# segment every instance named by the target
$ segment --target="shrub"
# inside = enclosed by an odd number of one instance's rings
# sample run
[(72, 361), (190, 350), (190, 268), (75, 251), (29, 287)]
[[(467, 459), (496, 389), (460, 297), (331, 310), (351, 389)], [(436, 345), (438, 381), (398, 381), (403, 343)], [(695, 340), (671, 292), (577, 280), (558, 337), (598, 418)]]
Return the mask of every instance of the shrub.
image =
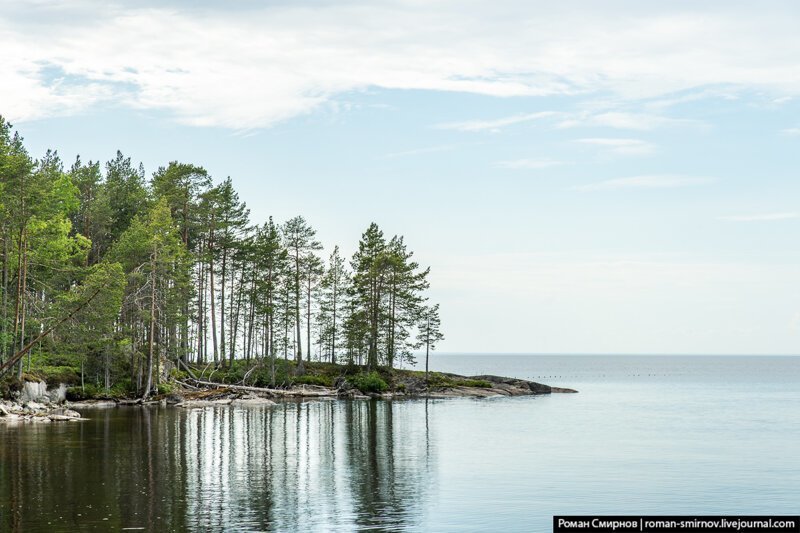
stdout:
[(440, 373), (433, 372), (429, 374), (428, 381), (428, 386), (433, 388), (438, 387), (444, 388), (457, 386), (457, 382), (453, 379)]
[(294, 379), (295, 384), (318, 385), (318, 386), (331, 387), (333, 383), (333, 378), (329, 376), (319, 375), (315, 375), (307, 374), (298, 377)]
[(377, 393), (382, 392), (388, 389), (388, 384), (382, 379), (378, 373), (374, 371), (369, 373), (360, 373), (349, 377), (348, 380), (354, 387), (365, 393), (370, 392)]
[(102, 396), (102, 390), (91, 384), (87, 384), (83, 387), (77, 386), (68, 388), (66, 392), (66, 399), (69, 401), (80, 401), (92, 399)]
[(15, 378), (10, 377), (0, 381), (0, 398), (11, 399), (20, 391), (22, 387), (22, 383)]
[(188, 372), (180, 370), (176, 368), (173, 368), (170, 372), (170, 374), (172, 378), (180, 380), (184, 380), (191, 376), (189, 376)]
[(158, 384), (158, 394), (161, 395), (171, 394), (173, 392), (174, 388), (173, 383), (163, 382)]
[(50, 386), (62, 383), (69, 385), (74, 385), (80, 382), (80, 377), (79, 370), (70, 366), (44, 366), (31, 372), (33, 376), (45, 382)]
[(115, 383), (112, 388), (108, 391), (111, 398), (119, 399), (128, 398), (134, 396), (136, 392), (135, 388), (129, 378), (126, 378)]
[(466, 379), (458, 383), (458, 385), (468, 387), (488, 388), (492, 388), (492, 383), (486, 380), (476, 379)]

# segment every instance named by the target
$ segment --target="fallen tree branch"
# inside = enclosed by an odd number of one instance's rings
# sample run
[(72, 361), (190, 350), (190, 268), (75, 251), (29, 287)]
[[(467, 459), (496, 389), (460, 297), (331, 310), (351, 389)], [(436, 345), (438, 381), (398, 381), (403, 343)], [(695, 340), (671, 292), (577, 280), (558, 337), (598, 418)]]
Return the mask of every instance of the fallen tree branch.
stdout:
[(85, 307), (105, 288), (105, 284), (95, 290), (95, 291), (89, 298), (63, 318), (42, 332), (34, 339), (17, 352), (7, 361), (0, 367), (0, 377), (4, 376), (27, 352), (41, 340), (48, 335), (59, 326), (70, 319)]
[(313, 386), (316, 389), (306, 389), (305, 387), (301, 389), (274, 389), (249, 386), (233, 385), (190, 379), (197, 384), (208, 387), (221, 388), (251, 392), (263, 393), (269, 395), (285, 397), (328, 397), (337, 396), (337, 390), (328, 388)]

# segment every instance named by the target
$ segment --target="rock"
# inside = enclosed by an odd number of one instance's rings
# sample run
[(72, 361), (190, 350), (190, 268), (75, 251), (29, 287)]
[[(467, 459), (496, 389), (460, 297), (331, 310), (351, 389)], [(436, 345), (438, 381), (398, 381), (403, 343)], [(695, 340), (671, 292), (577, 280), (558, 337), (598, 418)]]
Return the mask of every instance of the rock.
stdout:
[(46, 409), (46, 406), (42, 404), (38, 403), (34, 401), (28, 401), (22, 404), (24, 405), (22, 406), (32, 411), (41, 411)]
[(215, 401), (205, 400), (187, 400), (182, 402), (175, 404), (176, 407), (187, 408), (199, 408), (210, 407), (215, 405)]
[(176, 394), (170, 394), (166, 399), (167, 404), (175, 405), (180, 403), (184, 400), (183, 399), (182, 397)]
[(69, 402), (65, 405), (70, 406), (78, 406), (82, 408), (111, 408), (116, 407), (117, 403), (113, 401), (109, 400), (86, 400), (88, 401), (74, 402)]
[(141, 398), (137, 399), (120, 400), (118, 405), (138, 405), (142, 404), (142, 399)]
[(47, 387), (45, 382), (41, 381), (36, 382), (26, 381), (22, 383), (22, 388), (20, 392), (20, 399), (23, 403), (27, 401), (35, 401), (42, 397), (47, 395)]
[(232, 401), (232, 405), (240, 405), (244, 406), (253, 405), (276, 405), (276, 402), (266, 398), (260, 397), (248, 397), (246, 398), (240, 398)]
[(73, 420), (73, 417), (63, 415), (55, 414), (50, 414), (47, 418), (52, 421), (68, 421)]
[(58, 387), (47, 392), (47, 395), (52, 403), (63, 403), (66, 399), (67, 384), (60, 383)]
[(69, 418), (81, 418), (81, 414), (71, 409), (65, 408), (58, 408), (53, 410), (50, 414), (50, 416), (63, 416)]

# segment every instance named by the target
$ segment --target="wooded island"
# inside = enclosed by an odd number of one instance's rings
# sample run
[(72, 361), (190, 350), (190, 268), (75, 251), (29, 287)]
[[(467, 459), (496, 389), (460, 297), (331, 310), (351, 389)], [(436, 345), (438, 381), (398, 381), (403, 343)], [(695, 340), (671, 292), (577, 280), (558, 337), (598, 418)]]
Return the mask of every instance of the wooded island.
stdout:
[[(361, 237), (356, 253), (348, 262), (336, 246), (324, 257), (314, 229), (301, 215), (279, 224), (270, 219), (260, 224), (251, 221), (249, 211), (228, 178), (215, 185), (205, 168), (173, 161), (147, 176), (144, 168), (119, 152), (107, 163), (77, 160), (67, 169), (55, 151), (48, 151), (39, 159), (32, 159), (12, 125), (0, 117), (0, 375), (0, 393), (11, 394), (25, 380), (69, 384), (72, 397), (144, 397), (169, 393), (174, 381), (192, 375), (229, 383), (277, 388), (299, 383), (321, 384), (335, 367), (357, 379), (379, 378), (375, 370), (387, 371), (414, 362), (413, 350), (431, 351), (441, 339), (438, 305), (431, 304), (427, 296), (429, 270), (416, 263), (402, 236), (387, 238), (377, 224), (371, 223)], [(326, 366), (326, 372), (307, 373), (309, 363)]]

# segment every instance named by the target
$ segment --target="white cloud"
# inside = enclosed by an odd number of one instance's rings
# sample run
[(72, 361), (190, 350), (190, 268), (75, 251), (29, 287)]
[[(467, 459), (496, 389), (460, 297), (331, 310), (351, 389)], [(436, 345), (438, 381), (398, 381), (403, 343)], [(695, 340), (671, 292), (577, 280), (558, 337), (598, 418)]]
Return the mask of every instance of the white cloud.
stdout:
[(450, 151), (456, 148), (457, 144), (450, 144), (446, 145), (441, 145), (425, 147), (389, 153), (382, 156), (385, 158), (391, 158), (406, 157), (441, 152)]
[(518, 159), (516, 160), (500, 161), (496, 163), (497, 167), (512, 169), (542, 169), (566, 164), (561, 161), (549, 159)]
[(602, 147), (612, 153), (622, 155), (646, 155), (654, 153), (656, 149), (655, 145), (644, 140), (627, 138), (585, 138), (576, 140), (575, 142)]
[(473, 120), (445, 123), (434, 126), (439, 129), (448, 129), (469, 132), (478, 132), (483, 131), (498, 132), (504, 127), (551, 117), (558, 113), (546, 111), (526, 114), (521, 114), (490, 120)]
[[(610, 95), (622, 102), (714, 87), (763, 90), (777, 98), (800, 94), (800, 41), (796, 37), (796, 4), (765, 10), (752, 3), (658, 3), (622, 2), (617, 9), (587, 1), (579, 8), (550, 2), (506, 0), (491, 5), (471, 1), (315, 2), (246, 3), (180, 9), (165, 3), (150, 3), (156, 7), (84, 0), (24, 3), (4, 2), (0, 22), (0, 106), (12, 121), (78, 113), (104, 100), (134, 108), (164, 110), (183, 123), (245, 129), (262, 127), (311, 111), (347, 92), (376, 88), (467, 92), (502, 97), (540, 95)], [(613, 127), (646, 129), (651, 118), (612, 114), (599, 118)], [(508, 125), (479, 124), (471, 132)]]
[(751, 221), (771, 221), (793, 219), (800, 218), (800, 213), (794, 212), (778, 212), (774, 213), (770, 213), (750, 215), (741, 215), (725, 216), (719, 217), (720, 220), (750, 222)]
[(675, 175), (644, 175), (638, 176), (612, 179), (590, 184), (575, 187), (572, 189), (584, 192), (604, 190), (629, 189), (658, 189), (688, 187), (706, 184), (713, 182), (714, 178), (706, 177)]
[(557, 125), (562, 128), (595, 126), (629, 130), (646, 131), (669, 126), (701, 126), (702, 122), (689, 119), (680, 119), (651, 114), (608, 111), (589, 115), (570, 117)]
[(788, 128), (782, 130), (782, 133), (793, 136), (800, 136), (800, 128)]

